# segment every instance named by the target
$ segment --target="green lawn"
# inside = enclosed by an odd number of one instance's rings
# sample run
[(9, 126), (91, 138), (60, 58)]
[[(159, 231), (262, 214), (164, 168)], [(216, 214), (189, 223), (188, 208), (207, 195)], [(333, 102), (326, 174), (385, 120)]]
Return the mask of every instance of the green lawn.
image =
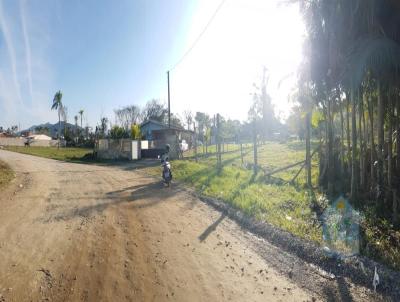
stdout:
[(47, 147), (35, 147), (33, 146), (29, 147), (25, 147), (9, 146), (4, 149), (11, 151), (43, 157), (53, 159), (67, 161), (72, 161), (77, 162), (84, 161), (84, 156), (89, 153), (92, 153), (93, 149), (79, 148), (67, 148)]
[(14, 178), (14, 174), (13, 172), (7, 164), (1, 161), (0, 162), (0, 188), (4, 187), (6, 185)]

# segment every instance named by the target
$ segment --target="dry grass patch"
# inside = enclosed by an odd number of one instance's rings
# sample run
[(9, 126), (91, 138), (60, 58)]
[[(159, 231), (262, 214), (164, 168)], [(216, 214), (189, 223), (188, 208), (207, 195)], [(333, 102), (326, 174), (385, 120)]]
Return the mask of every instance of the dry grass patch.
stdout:
[(8, 184), (14, 177), (14, 173), (9, 166), (5, 163), (1, 161), (0, 162), (0, 188), (1, 188)]

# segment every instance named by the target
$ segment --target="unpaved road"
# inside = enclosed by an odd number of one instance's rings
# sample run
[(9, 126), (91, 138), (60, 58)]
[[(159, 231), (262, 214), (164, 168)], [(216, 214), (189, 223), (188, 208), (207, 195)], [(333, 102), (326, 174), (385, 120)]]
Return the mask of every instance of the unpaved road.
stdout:
[[(276, 265), (272, 265), (264, 259), (275, 256), (262, 257), (253, 244), (254, 237), (244, 231), (235, 223), (177, 186), (171, 189), (163, 188), (159, 181), (129, 167), (107, 167), (59, 162), (0, 150), (0, 160), (4, 160), (16, 171), (17, 177), (9, 187), (0, 193), (0, 301), (307, 301), (335, 299), (335, 292), (322, 293), (319, 286), (313, 293), (313, 286), (305, 287), (281, 273)], [(350, 285), (347, 298), (362, 301), (368, 298), (365, 291)]]

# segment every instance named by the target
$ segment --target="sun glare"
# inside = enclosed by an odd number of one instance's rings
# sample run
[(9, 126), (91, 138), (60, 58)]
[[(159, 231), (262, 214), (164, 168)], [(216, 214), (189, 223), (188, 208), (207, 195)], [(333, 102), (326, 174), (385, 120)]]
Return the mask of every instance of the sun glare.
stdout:
[[(258, 83), (261, 79), (263, 67), (267, 67), (269, 76), (268, 91), (272, 98), (276, 112), (281, 118), (285, 118), (291, 109), (287, 98), (296, 83), (296, 72), (301, 59), (302, 39), (304, 35), (304, 26), (297, 5), (284, 5), (279, 1), (249, 0), (232, 0), (225, 2), (209, 29), (185, 59), (171, 74), (172, 99), (174, 108), (180, 112), (187, 109), (212, 113), (218, 112), (229, 117), (243, 120), (247, 119), (247, 113), (251, 98), (250, 94), (254, 92), (253, 83)], [(201, 1), (191, 24), (186, 44), (188, 48), (198, 36), (205, 23), (216, 6), (215, 1)]]

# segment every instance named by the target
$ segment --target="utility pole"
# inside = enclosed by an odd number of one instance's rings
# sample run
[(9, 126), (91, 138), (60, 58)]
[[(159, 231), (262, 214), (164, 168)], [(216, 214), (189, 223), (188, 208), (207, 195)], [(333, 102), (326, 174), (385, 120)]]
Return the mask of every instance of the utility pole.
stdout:
[(171, 122), (170, 105), (170, 86), (169, 75), (169, 71), (167, 71), (168, 88), (168, 125), (170, 129), (171, 127)]

